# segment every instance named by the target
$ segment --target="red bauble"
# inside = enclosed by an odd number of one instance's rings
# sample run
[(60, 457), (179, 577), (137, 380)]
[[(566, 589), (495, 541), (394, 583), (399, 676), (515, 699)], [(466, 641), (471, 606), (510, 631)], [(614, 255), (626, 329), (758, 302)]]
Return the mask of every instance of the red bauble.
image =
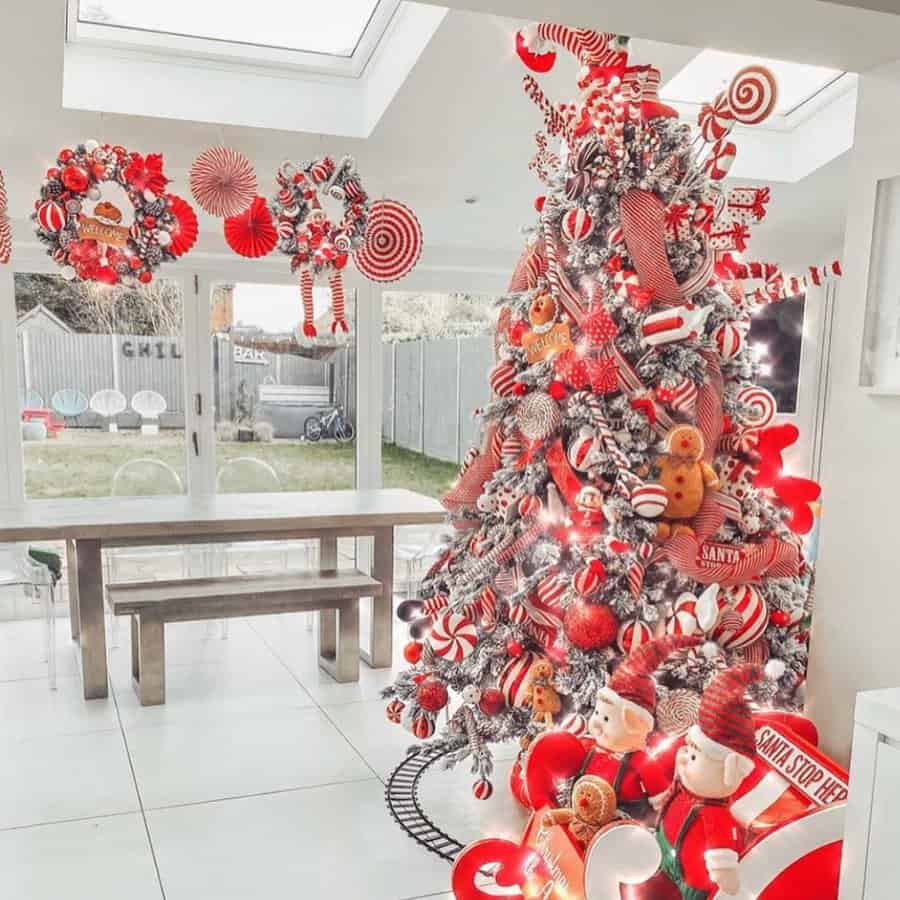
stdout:
[(46, 171), (46, 178), (49, 180), (53, 180), (58, 179), (61, 171), (57, 168), (53, 167)]
[(73, 165), (68, 165), (62, 172), (61, 178), (64, 185), (68, 190), (77, 193), (83, 193), (89, 186), (90, 182), (90, 178), (88, 174), (83, 168)]
[(422, 709), (431, 712), (438, 712), (446, 706), (449, 700), (449, 696), (446, 685), (437, 678), (430, 677), (418, 685), (416, 696), (417, 702)]
[(73, 158), (74, 154), (70, 149), (64, 149), (60, 151), (58, 158), (61, 163), (66, 163)]
[(561, 381), (556, 380), (551, 382), (548, 388), (548, 392), (552, 398), (558, 402), (560, 402), (568, 396), (568, 390), (565, 384)]
[(509, 340), (512, 345), (521, 347), (523, 335), (530, 329), (528, 323), (523, 320), (516, 320), (509, 328)]
[(417, 664), (421, 659), (423, 648), (422, 644), (416, 641), (412, 641), (404, 645), (403, 654), (406, 661), (413, 665)]
[(791, 624), (791, 617), (784, 611), (779, 609), (771, 612), (770, 617), (770, 621), (775, 625), (779, 627), (784, 628)]
[(524, 383), (518, 382), (513, 385), (512, 390), (512, 394), (516, 396), (524, 396), (528, 391), (527, 387)]
[(129, 257), (128, 262), (129, 266), (133, 269), (140, 269), (143, 264), (142, 260), (138, 256)]
[(605, 604), (591, 603), (584, 600), (576, 600), (570, 604), (566, 611), (563, 624), (565, 634), (570, 643), (584, 651), (598, 650), (610, 646), (615, 640), (618, 632), (619, 622), (609, 606)]
[(479, 703), (479, 708), (481, 712), (488, 716), (494, 716), (501, 712), (505, 706), (505, 699), (502, 691), (496, 688), (487, 688), (483, 690)]
[(148, 271), (142, 271), (139, 276), (139, 281), (144, 284), (147, 284), (151, 282), (153, 277), (152, 273)]
[(506, 647), (507, 655), (512, 658), (517, 658), (521, 656), (524, 648), (519, 641), (512, 639), (507, 641)]
[(546, 195), (540, 195), (535, 199), (534, 204), (535, 210), (540, 213), (543, 209), (545, 205), (546, 201)]
[(156, 217), (148, 215), (144, 217), (143, 222), (144, 226), (149, 229), (152, 229), (156, 227)]

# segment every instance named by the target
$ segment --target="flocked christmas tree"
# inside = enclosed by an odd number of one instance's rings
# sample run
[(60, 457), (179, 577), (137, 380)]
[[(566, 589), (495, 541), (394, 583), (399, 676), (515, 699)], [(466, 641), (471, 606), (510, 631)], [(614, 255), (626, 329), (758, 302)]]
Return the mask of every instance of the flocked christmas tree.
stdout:
[[(386, 690), (388, 717), (421, 738), (445, 743), (451, 764), (471, 757), (477, 797), (491, 794), (491, 742), (532, 738), (551, 728), (582, 733), (601, 690), (624, 656), (661, 634), (699, 636), (695, 649), (668, 657), (659, 668), (656, 725), (663, 733), (682, 734), (695, 721), (701, 693), (716, 672), (733, 662), (781, 660), (785, 674), (756, 688), (757, 701), (789, 709), (801, 706), (806, 667), (812, 577), (798, 537), (810, 530), (817, 484), (782, 474), (781, 452), (798, 438), (795, 427), (777, 423), (773, 395), (753, 383), (759, 367), (746, 340), (753, 310), (801, 292), (808, 281), (839, 273), (837, 264), (789, 279), (775, 265), (742, 261), (750, 227), (765, 216), (768, 189), (722, 187), (736, 149), (729, 137), (734, 126), (759, 124), (775, 107), (777, 88), (769, 70), (749, 66), (698, 115), (698, 132), (658, 99), (659, 70), (628, 64), (626, 41), (613, 35), (542, 24), (517, 34), (518, 55), (533, 72), (547, 72), (555, 63), (554, 45), (567, 49), (579, 62), (577, 103), (552, 104), (529, 74), (524, 89), (545, 115), (531, 167), (544, 186), (526, 248), (499, 309), (490, 402), (481, 412), (483, 440), (469, 452), (458, 481), (445, 500), (455, 535), (428, 573), (418, 596), (399, 608), (412, 636), (403, 653), (412, 665)], [(437, 720), (454, 692), (462, 702), (443, 728)]]

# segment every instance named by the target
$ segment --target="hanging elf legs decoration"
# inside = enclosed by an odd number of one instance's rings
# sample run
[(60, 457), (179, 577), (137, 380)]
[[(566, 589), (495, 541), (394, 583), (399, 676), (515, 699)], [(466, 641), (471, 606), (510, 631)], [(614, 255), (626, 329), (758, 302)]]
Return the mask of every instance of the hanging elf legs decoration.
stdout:
[(317, 330), (314, 324), (313, 279), (312, 274), (309, 267), (304, 267), (300, 273), (301, 294), (303, 310), (303, 321), (302, 330), (305, 337), (311, 339), (317, 337)]

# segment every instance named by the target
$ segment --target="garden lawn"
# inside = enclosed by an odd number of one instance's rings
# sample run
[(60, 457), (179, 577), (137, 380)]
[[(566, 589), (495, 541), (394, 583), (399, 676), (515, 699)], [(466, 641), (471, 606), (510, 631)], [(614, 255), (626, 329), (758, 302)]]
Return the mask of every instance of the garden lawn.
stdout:
[[(57, 439), (25, 443), (26, 493), (29, 498), (80, 497), (110, 496), (115, 473), (128, 461), (143, 458), (159, 459), (173, 469), (184, 484), (186, 479), (186, 452), (184, 432), (174, 431), (151, 437), (130, 431), (111, 434), (103, 432), (72, 429), (61, 433)], [(217, 469), (238, 458), (250, 457), (267, 463), (274, 471), (283, 491), (329, 490), (353, 488), (354, 478), (354, 446), (325, 442), (315, 444), (290, 440), (267, 443), (217, 443)], [(383, 447), (383, 478), (385, 487), (403, 487), (439, 498), (457, 476), (457, 466), (385, 443)], [(159, 467), (150, 481), (142, 480), (129, 483), (126, 475), (120, 479), (118, 494), (172, 493), (174, 484), (172, 477)], [(239, 475), (222, 484), (223, 490), (261, 490), (251, 477)], [(228, 469), (232, 474), (242, 467)]]

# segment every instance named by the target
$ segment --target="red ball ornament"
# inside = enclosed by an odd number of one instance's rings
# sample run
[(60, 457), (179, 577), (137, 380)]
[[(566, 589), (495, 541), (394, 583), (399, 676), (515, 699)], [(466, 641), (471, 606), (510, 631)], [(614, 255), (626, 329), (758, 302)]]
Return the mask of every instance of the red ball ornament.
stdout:
[(137, 256), (133, 256), (128, 259), (129, 266), (133, 269), (140, 269), (143, 264), (141, 259)]
[(422, 644), (416, 641), (412, 641), (404, 645), (403, 654), (406, 661), (413, 665), (417, 664), (420, 660), (422, 656), (423, 650)]
[(512, 394), (516, 396), (524, 396), (528, 390), (527, 386), (524, 383), (518, 382), (513, 385), (512, 390)]
[(493, 716), (499, 714), (505, 707), (505, 699), (502, 691), (496, 688), (487, 688), (483, 690), (479, 703), (479, 708), (481, 712), (488, 716)]
[(617, 638), (619, 623), (608, 604), (591, 603), (584, 600), (576, 600), (570, 604), (566, 611), (563, 624), (565, 634), (570, 643), (584, 651), (598, 650), (610, 646)]
[(783, 610), (778, 609), (772, 611), (770, 615), (770, 621), (775, 625), (779, 627), (784, 628), (791, 624), (791, 617)]
[(65, 163), (69, 162), (73, 158), (74, 154), (72, 150), (68, 149), (65, 149), (59, 152), (58, 158), (60, 162)]
[(429, 677), (418, 685), (416, 696), (417, 702), (422, 709), (431, 712), (438, 712), (446, 706), (449, 700), (449, 695), (446, 685), (436, 677)]
[(473, 786), (473, 793), (476, 799), (483, 800), (489, 799), (493, 792), (493, 787), (491, 782), (485, 778), (477, 780)]
[(73, 165), (68, 165), (62, 172), (61, 178), (64, 185), (68, 190), (77, 193), (83, 193), (89, 186), (90, 182), (90, 178), (88, 174), (83, 168)]
[(514, 346), (521, 346), (524, 334), (530, 329), (528, 323), (523, 320), (517, 320), (510, 326), (508, 334), (510, 343)]
[(561, 381), (556, 380), (551, 382), (548, 388), (548, 392), (552, 398), (558, 402), (560, 402), (568, 396), (568, 390), (565, 384)]
[(143, 284), (147, 284), (151, 282), (153, 277), (152, 273), (148, 271), (142, 271), (139, 276), (139, 281)]
[(517, 658), (521, 656), (524, 650), (522, 644), (518, 641), (514, 639), (511, 639), (507, 641), (506, 647), (507, 655), (512, 658)]
[(60, 172), (59, 168), (54, 167), (46, 170), (46, 178), (49, 180), (54, 180), (59, 178)]
[(540, 213), (543, 209), (545, 205), (546, 201), (546, 195), (540, 195), (535, 199), (534, 204), (535, 210)]
[(151, 229), (156, 227), (157, 221), (155, 217), (147, 215), (143, 219), (143, 223), (145, 228)]

